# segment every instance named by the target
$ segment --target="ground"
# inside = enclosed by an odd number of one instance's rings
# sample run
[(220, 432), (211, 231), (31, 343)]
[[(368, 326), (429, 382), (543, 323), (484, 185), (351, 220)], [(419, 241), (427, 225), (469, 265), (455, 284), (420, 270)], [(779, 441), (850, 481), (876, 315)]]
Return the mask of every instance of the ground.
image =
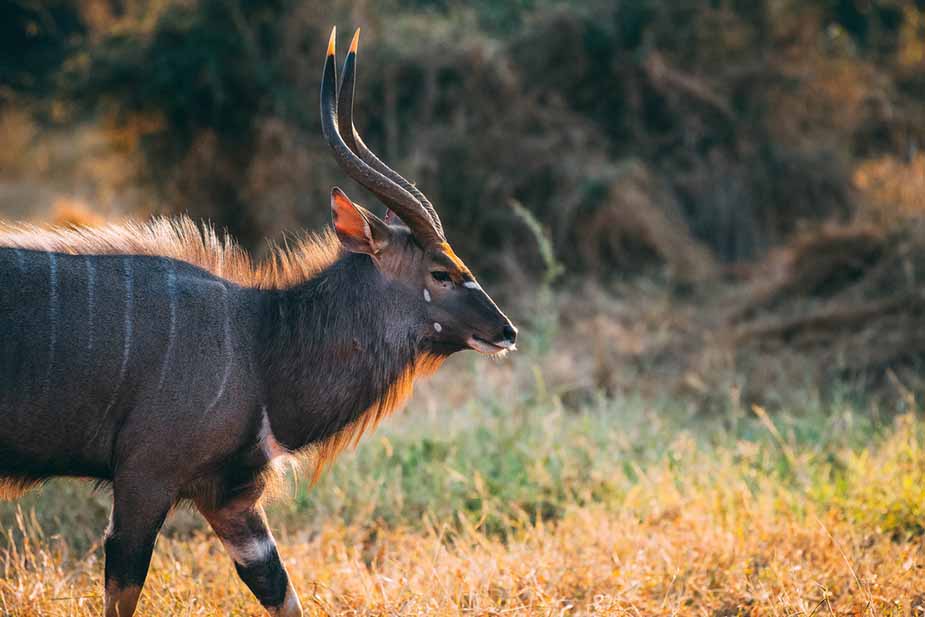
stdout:
[[(809, 521), (758, 509), (729, 516), (723, 501), (704, 495), (645, 520), (592, 508), (576, 508), (557, 523), (533, 526), (505, 544), (470, 527), (448, 542), (442, 525), (423, 532), (384, 529), (373, 532), (331, 524), (309, 539), (296, 535), (280, 538), (285, 561), (309, 615), (590, 615), (916, 615), (925, 611), (922, 588), (925, 553), (921, 540), (894, 541), (887, 535), (862, 533), (833, 513), (809, 515)], [(142, 615), (261, 615), (261, 611), (234, 574), (217, 541), (208, 537), (160, 541), (142, 603)], [(100, 561), (97, 555), (65, 561), (51, 549), (36, 547), (25, 554), (7, 555), (1, 599), (4, 615), (99, 615)]]

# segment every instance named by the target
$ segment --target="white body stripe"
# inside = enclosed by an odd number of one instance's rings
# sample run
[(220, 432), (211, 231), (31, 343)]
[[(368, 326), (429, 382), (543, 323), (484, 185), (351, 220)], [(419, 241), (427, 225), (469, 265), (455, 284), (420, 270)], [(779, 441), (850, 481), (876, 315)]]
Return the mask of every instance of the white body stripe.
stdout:
[(49, 304), (48, 308), (49, 326), (49, 357), (46, 375), (46, 388), (50, 388), (50, 378), (53, 367), (57, 340), (58, 322), (58, 284), (57, 261), (54, 253), (48, 253), (49, 259)]
[(221, 285), (223, 302), (224, 320), (223, 354), (225, 358), (225, 365), (223, 374), (218, 391), (214, 398), (207, 408), (207, 412), (211, 411), (220, 400), (223, 394), (229, 378), (233, 362), (233, 352), (231, 344), (231, 331), (230, 316), (228, 296), (228, 290), (225, 285)]
[(19, 249), (14, 249), (14, 253), (17, 259), (18, 268), (21, 271), (25, 269), (25, 257), (23, 251)]
[(132, 317), (133, 307), (133, 275), (131, 258), (126, 258), (123, 260), (126, 297), (125, 304), (124, 335), (122, 361), (114, 390), (110, 400), (104, 413), (105, 418), (116, 402), (121, 386), (126, 374), (131, 348), (131, 344), (133, 333), (133, 321)]
[(87, 348), (88, 355), (94, 350), (94, 327), (93, 323), (95, 311), (95, 269), (91, 257), (85, 255), (85, 262), (87, 278), (87, 331), (88, 335)]
[(165, 381), (173, 350), (175, 344), (176, 334), (177, 302), (176, 273), (172, 262), (166, 276), (166, 285), (169, 302), (169, 325), (168, 340), (163, 359), (159, 380), (158, 391), (161, 390)]

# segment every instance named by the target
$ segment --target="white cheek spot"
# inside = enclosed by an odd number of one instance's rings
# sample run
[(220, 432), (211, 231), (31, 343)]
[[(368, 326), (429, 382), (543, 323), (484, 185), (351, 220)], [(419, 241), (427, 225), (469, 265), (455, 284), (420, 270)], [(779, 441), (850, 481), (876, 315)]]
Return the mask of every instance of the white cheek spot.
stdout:
[(425, 302), (430, 303), (431, 301), (431, 295), (429, 291), (430, 290), (425, 289), (423, 290), (423, 294), (425, 301)]
[(442, 331), (442, 327), (440, 323), (436, 322), (434, 322), (433, 326), (436, 332), (438, 332), (438, 333)]
[(465, 281), (463, 284), (464, 287), (471, 289), (481, 289), (479, 284), (477, 282), (473, 281)]

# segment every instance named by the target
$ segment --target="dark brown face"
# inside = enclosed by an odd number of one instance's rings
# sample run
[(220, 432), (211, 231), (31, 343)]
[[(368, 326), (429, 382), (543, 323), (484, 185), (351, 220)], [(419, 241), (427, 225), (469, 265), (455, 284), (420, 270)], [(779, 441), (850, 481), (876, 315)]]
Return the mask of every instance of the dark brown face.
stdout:
[(515, 349), (517, 330), (478, 283), (471, 272), (455, 254), (449, 244), (444, 243), (436, 250), (427, 251), (424, 255), (425, 272), (419, 274), (422, 299), (425, 303), (428, 320), (432, 320), (433, 340), (438, 343), (461, 348), (470, 348), (485, 354), (494, 354)]
[(449, 353), (469, 348), (485, 354), (499, 354), (515, 349), (517, 330), (478, 283), (472, 273), (445, 242), (423, 250), (404, 226), (388, 225), (373, 214), (351, 202), (340, 190), (336, 189), (332, 195), (332, 206), (335, 228), (346, 249), (371, 255), (384, 276), (403, 286), (409, 294), (417, 295), (424, 321), (420, 326), (424, 339), (432, 349)]

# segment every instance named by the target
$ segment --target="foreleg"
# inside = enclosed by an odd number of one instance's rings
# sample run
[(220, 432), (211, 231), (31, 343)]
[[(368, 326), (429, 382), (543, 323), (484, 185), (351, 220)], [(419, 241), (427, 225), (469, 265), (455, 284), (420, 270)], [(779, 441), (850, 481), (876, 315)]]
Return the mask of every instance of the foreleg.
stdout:
[(257, 504), (233, 504), (217, 509), (199, 508), (222, 542), (227, 552), (232, 559), (239, 576), (272, 617), (302, 617), (302, 609), (298, 597), (289, 580), (288, 575), (279, 557), (275, 541), (268, 527), (263, 509)]

